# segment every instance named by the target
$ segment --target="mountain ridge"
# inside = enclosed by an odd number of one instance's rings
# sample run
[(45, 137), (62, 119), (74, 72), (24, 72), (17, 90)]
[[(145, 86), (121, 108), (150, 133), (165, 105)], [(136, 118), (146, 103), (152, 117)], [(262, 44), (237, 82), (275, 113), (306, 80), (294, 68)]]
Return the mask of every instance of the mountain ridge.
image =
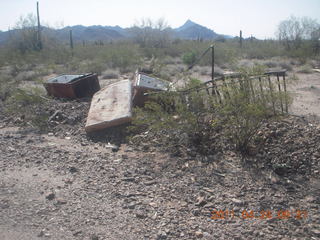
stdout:
[[(77, 25), (72, 26), (67, 26), (63, 28), (59, 29), (55, 29), (43, 27), (43, 31), (49, 32), (53, 33), (56, 38), (63, 41), (69, 41), (69, 34), (70, 30), (72, 30), (74, 42), (89, 41), (87, 42), (102, 41), (107, 41), (124, 39), (132, 37), (132, 29), (135, 27), (123, 28), (117, 25), (115, 26), (109, 26), (95, 25), (89, 26)], [(189, 19), (183, 24), (179, 27), (175, 28), (169, 28), (172, 34), (172, 37), (177, 39), (196, 40), (212, 40), (224, 38), (231, 38), (231, 36), (216, 33), (215, 31), (194, 22)], [(7, 42), (9, 38), (10, 32), (19, 30), (10, 30), (8, 31), (0, 31), (0, 44)]]

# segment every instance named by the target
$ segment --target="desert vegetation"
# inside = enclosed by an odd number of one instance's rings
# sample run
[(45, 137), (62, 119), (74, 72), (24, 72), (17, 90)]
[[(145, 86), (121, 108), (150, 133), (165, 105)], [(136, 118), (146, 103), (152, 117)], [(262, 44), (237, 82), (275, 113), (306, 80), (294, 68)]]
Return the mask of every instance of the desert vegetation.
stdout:
[(244, 68), (248, 70), (260, 67), (267, 69), (285, 69), (290, 72), (295, 67), (299, 73), (309, 73), (319, 59), (319, 25), (314, 19), (292, 17), (280, 23), (276, 34), (278, 39), (260, 40), (253, 38), (243, 39), (241, 46), (238, 38), (219, 38), (211, 41), (202, 39), (192, 40), (184, 40), (173, 37), (171, 29), (163, 18), (153, 22), (149, 19), (143, 19), (135, 24), (130, 30), (130, 38), (113, 41), (102, 41), (88, 42), (74, 41), (68, 42), (60, 41), (54, 37), (53, 31), (47, 27), (43, 27), (41, 33), (41, 48), (39, 44), (37, 23), (35, 15), (29, 14), (18, 21), (15, 28), (11, 30), (8, 41), (0, 47), (1, 55), (0, 59), (1, 73), (1, 98), (3, 102), (10, 105), (15, 96), (21, 97), (21, 91), (34, 92), (40, 92), (23, 88), (35, 88), (36, 86), (26, 86), (25, 82), (41, 83), (43, 77), (52, 74), (94, 72), (100, 74), (102, 79), (118, 78), (122, 74), (132, 73), (138, 68), (149, 68), (155, 76), (175, 82), (188, 82), (190, 77), (211, 78), (211, 54), (205, 54), (193, 69), (187, 72), (187, 67), (194, 63), (208, 47), (213, 44), (215, 49), (215, 77), (229, 71), (240, 71)]
[[(297, 90), (318, 94), (318, 76), (314, 77), (314, 70), (320, 68), (320, 24), (313, 19), (292, 17), (280, 23), (274, 39), (228, 37), (185, 39), (178, 38), (165, 20), (142, 19), (130, 27), (127, 38), (89, 41), (73, 39), (70, 29), (70, 41), (58, 39), (53, 29), (42, 26), (40, 39), (36, 17), (31, 14), (20, 19), (4, 44), (0, 45), (0, 134), (1, 166), (6, 175), (0, 185), (0, 205), (4, 210), (3, 219), (9, 218), (18, 223), (32, 222), (31, 231), (37, 231), (37, 236), (64, 239), (84, 238), (93, 239), (124, 239), (128, 238), (163, 239), (175, 239), (222, 238), (224, 231), (231, 233), (225, 239), (262, 238), (271, 239), (285, 237), (319, 237), (318, 225), (309, 219), (290, 219), (289, 225), (276, 218), (261, 221), (252, 225), (245, 221), (207, 221), (212, 209), (227, 208), (246, 211), (250, 206), (257, 212), (266, 208), (281, 209), (285, 207), (297, 209), (306, 206), (315, 219), (319, 219), (317, 188), (319, 177), (319, 126), (307, 118), (293, 115), (291, 105), (297, 97), (292, 89), (293, 83), (299, 76), (317, 79), (311, 84)], [(97, 73), (102, 87), (123, 79), (133, 79), (136, 69), (147, 72), (152, 76), (172, 82), (172, 87), (168, 91), (148, 92), (146, 104), (134, 108), (132, 123), (90, 135), (85, 133), (84, 128), (91, 98), (71, 100), (48, 97), (42, 84), (46, 79), (62, 74)], [(29, 185), (17, 190), (21, 194), (15, 199), (12, 189), (20, 186), (11, 183), (11, 174), (20, 173), (21, 168), (27, 169), (25, 175)], [(25, 208), (25, 194), (41, 201), (28, 202)], [(21, 207), (31, 212), (22, 219)], [(270, 72), (282, 72), (281, 77)], [(214, 47), (214, 66), (211, 52)]]

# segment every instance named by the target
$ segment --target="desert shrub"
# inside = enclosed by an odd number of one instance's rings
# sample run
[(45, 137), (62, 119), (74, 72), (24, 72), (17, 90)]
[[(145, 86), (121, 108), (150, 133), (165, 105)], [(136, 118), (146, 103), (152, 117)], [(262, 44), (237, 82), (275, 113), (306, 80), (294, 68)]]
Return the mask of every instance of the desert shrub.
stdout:
[(29, 124), (33, 127), (35, 127), (41, 130), (45, 130), (47, 128), (47, 124), (48, 116), (45, 110), (45, 103), (47, 99), (43, 97), (43, 89), (35, 87), (30, 87), (26, 89), (17, 88), (13, 91), (11, 96), (5, 101), (5, 111), (12, 116), (17, 117), (22, 124)]
[(196, 54), (193, 52), (187, 52), (189, 53), (185, 53), (182, 57), (183, 63), (187, 65), (189, 65), (193, 64), (196, 60)]
[(302, 65), (302, 66), (298, 68), (297, 72), (300, 73), (302, 73), (309, 74), (313, 72), (312, 69), (312, 67), (308, 64), (304, 64), (306, 65)]
[(18, 84), (14, 81), (8, 76), (6, 76), (0, 75), (0, 100), (5, 101), (12, 93), (16, 87), (17, 85)]
[(243, 46), (242, 53), (243, 57), (247, 58), (256, 59), (265, 59), (274, 57), (283, 56), (285, 53), (283, 46), (277, 41), (271, 40), (264, 40), (260, 41), (248, 41), (244, 43), (244, 48)]
[[(147, 129), (152, 132), (164, 132), (178, 134), (184, 133), (193, 134), (199, 131), (201, 115), (203, 112), (203, 107), (201, 97), (195, 92), (188, 96), (187, 100), (184, 95), (176, 92), (162, 92), (150, 97), (150, 99), (143, 108), (135, 108), (132, 131), (143, 130)], [(185, 88), (195, 87), (200, 85), (200, 81), (192, 78)]]
[(279, 65), (282, 69), (287, 69), (285, 70), (292, 71), (293, 70), (292, 65), (291, 66), (290, 62), (280, 62)]
[(275, 61), (270, 60), (268, 61), (267, 61), (263, 64), (265, 65), (269, 68), (274, 68), (278, 66), (278, 63)]
[(77, 69), (78, 71), (80, 70), (84, 72), (97, 73), (99, 75), (101, 75), (102, 71), (106, 68), (105, 64), (104, 64), (101, 62), (97, 60), (93, 61), (91, 61), (86, 64), (85, 63), (81, 69)]
[[(215, 104), (214, 108), (215, 124), (220, 124), (225, 129), (225, 133), (234, 144), (238, 150), (244, 153), (248, 152), (249, 148), (257, 134), (256, 134), (263, 122), (273, 118), (279, 116), (285, 112), (285, 103), (288, 107), (292, 101), (288, 93), (280, 92), (277, 91), (277, 82), (272, 80), (269, 82), (267, 77), (263, 75), (265, 68), (261, 65), (257, 65), (252, 68), (243, 68), (238, 70), (243, 76), (239, 79), (241, 84), (224, 85), (220, 90), (220, 94), (224, 97), (222, 104)], [(260, 76), (261, 81), (256, 77), (251, 76)]]
[(281, 113), (281, 107), (280, 102), (288, 100), (284, 95), (274, 91), (275, 86), (272, 86), (273, 91), (270, 91), (270, 86), (268, 81), (264, 81), (262, 87), (259, 81), (253, 81), (251, 76), (263, 73), (265, 69), (260, 66), (256, 66), (253, 70), (242, 70), (241, 83), (222, 85), (217, 85), (219, 92), (213, 91), (214, 95), (206, 91), (200, 81), (195, 79), (191, 79), (186, 87), (189, 91), (183, 90), (176, 92), (165, 92), (157, 94), (146, 104), (144, 108), (136, 108), (133, 123), (136, 129), (143, 131), (147, 131), (163, 138), (165, 137), (174, 145), (180, 141), (181, 136), (184, 136), (184, 144), (200, 143), (206, 145), (206, 149), (210, 149), (211, 141), (205, 141), (205, 139), (210, 139), (210, 134), (216, 134), (215, 131), (222, 131), (223, 138), (228, 139), (241, 153), (246, 153), (255, 138), (260, 127), (264, 122)]
[(102, 73), (102, 78), (105, 79), (115, 79), (119, 78), (119, 72), (115, 70), (107, 70), (103, 72)]

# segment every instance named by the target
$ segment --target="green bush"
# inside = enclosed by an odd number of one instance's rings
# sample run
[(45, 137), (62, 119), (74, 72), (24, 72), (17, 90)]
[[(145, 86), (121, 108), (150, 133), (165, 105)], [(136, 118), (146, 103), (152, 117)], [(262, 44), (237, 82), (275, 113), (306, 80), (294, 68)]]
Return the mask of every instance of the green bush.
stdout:
[(184, 135), (186, 147), (194, 142), (195, 138), (198, 145), (205, 145), (206, 149), (210, 149), (210, 135), (214, 134), (218, 130), (222, 132), (223, 138), (228, 139), (241, 153), (247, 153), (262, 123), (273, 117), (281, 114), (281, 103), (287, 101), (289, 105), (288, 96), (274, 91), (276, 86), (270, 87), (269, 82), (266, 77), (261, 86), (257, 78), (253, 82), (252, 75), (258, 75), (265, 71), (259, 66), (251, 70), (242, 70), (241, 83), (229, 81), (229, 84), (218, 84), (214, 91), (207, 91), (198, 79), (190, 79), (188, 86), (184, 89), (174, 92), (164, 92), (156, 94), (144, 107), (135, 109), (133, 124), (133, 129), (148, 132), (169, 140), (170, 144), (175, 145)]
[(189, 53), (185, 53), (182, 57), (182, 60), (184, 64), (189, 65), (193, 64), (196, 60), (196, 54), (193, 52), (187, 52)]
[(35, 87), (30, 87), (26, 89), (17, 88), (13, 91), (11, 96), (6, 100), (5, 105), (5, 111), (12, 116), (19, 118), (22, 124), (28, 124), (41, 130), (46, 130), (47, 126), (48, 115), (45, 110), (45, 103), (47, 99), (43, 97), (43, 89)]

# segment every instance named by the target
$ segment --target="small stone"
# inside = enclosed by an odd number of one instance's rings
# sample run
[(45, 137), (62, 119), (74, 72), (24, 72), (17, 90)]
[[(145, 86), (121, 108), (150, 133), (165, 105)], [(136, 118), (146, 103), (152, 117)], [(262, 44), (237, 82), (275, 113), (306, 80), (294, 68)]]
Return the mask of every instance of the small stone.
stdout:
[(76, 231), (74, 231), (73, 234), (73, 236), (76, 236), (82, 233), (82, 231), (80, 230)]
[(134, 202), (130, 202), (127, 206), (127, 208), (132, 209), (134, 209), (136, 205), (136, 203)]
[(152, 180), (145, 182), (145, 185), (148, 186), (158, 183), (156, 181)]
[(91, 240), (99, 240), (99, 237), (96, 235), (92, 235), (91, 238)]
[(63, 199), (57, 199), (57, 204), (58, 204), (62, 205), (67, 203), (67, 201)]
[(159, 231), (157, 235), (157, 240), (160, 240), (167, 239), (167, 234), (163, 231)]
[(320, 237), (320, 230), (318, 229), (312, 229), (311, 231), (315, 236)]
[(240, 200), (235, 198), (232, 198), (231, 200), (235, 205), (239, 206), (243, 205), (243, 201)]
[(50, 192), (46, 194), (46, 199), (51, 200), (53, 200), (55, 198), (55, 194), (52, 192)]
[(44, 236), (44, 231), (42, 230), (38, 233), (37, 237), (41, 237)]
[(72, 173), (76, 173), (78, 171), (77, 168), (72, 166), (72, 167), (69, 168), (69, 172)]
[(202, 238), (203, 236), (203, 235), (202, 231), (197, 231), (196, 230), (195, 235), (197, 238)]
[(111, 144), (108, 144), (104, 147), (109, 148), (113, 151), (111, 152), (115, 152), (119, 151), (119, 147), (115, 145)]
[(140, 219), (143, 219), (147, 217), (144, 213), (143, 211), (139, 211), (136, 213), (136, 217)]
[(198, 206), (203, 207), (207, 202), (204, 197), (198, 197), (197, 199), (197, 203), (194, 205)]

